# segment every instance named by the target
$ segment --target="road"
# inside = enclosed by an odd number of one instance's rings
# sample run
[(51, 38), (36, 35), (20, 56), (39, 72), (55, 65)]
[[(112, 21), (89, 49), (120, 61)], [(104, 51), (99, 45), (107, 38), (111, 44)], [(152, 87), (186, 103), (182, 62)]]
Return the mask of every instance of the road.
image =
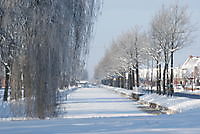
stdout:
[(171, 115), (158, 115), (158, 116), (149, 114), (142, 111), (138, 108), (139, 105), (135, 102), (108, 89), (98, 88), (81, 88), (76, 90), (68, 95), (67, 101), (63, 101), (60, 107), (62, 111), (59, 117), (54, 119), (40, 120), (14, 121), (0, 121), (0, 134), (131, 134), (135, 133), (142, 134), (156, 134), (154, 133), (161, 134), (159, 133), (166, 134), (170, 133), (172, 134), (183, 133), (187, 133), (189, 134), (194, 133), (198, 134), (200, 130), (199, 123), (199, 108), (198, 110), (187, 113)]

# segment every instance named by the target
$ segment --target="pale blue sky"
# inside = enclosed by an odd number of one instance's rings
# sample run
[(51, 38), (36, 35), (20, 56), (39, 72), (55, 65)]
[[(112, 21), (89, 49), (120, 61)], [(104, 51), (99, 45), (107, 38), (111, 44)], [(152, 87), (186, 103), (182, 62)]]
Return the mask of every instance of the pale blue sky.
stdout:
[[(148, 30), (150, 22), (155, 13), (160, 9), (162, 5), (169, 5), (175, 2), (175, 0), (104, 0), (103, 8), (102, 11), (102, 15), (99, 16), (97, 21), (95, 24), (95, 31), (94, 38), (91, 43), (90, 49), (90, 53), (88, 58), (88, 62), (87, 66), (90, 78), (93, 76), (95, 66), (97, 65), (99, 61), (103, 56), (105, 52), (109, 47), (113, 39), (117, 38), (121, 33), (125, 32), (136, 25), (139, 25), (144, 30)], [(200, 56), (200, 31), (199, 33), (200, 28), (200, 0), (178, 0), (183, 5), (187, 5), (188, 7), (189, 13), (191, 13), (191, 22), (195, 24), (199, 29), (196, 31), (195, 36), (196, 37), (193, 43), (185, 48), (181, 50), (176, 53), (175, 64), (177, 66), (183, 64), (183, 63), (189, 55)]]

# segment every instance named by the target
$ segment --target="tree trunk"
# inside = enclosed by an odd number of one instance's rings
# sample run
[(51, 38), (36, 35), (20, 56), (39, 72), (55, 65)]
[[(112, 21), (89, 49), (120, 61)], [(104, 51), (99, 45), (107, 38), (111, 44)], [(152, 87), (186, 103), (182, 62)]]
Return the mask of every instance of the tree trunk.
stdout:
[(163, 95), (167, 94), (166, 93), (166, 68), (167, 70), (166, 66), (167, 68), (166, 64), (168, 63), (165, 63), (163, 73)]
[(153, 92), (153, 73), (154, 75), (153, 70), (153, 60), (152, 58), (152, 63), (151, 76), (151, 92)]
[(10, 65), (6, 66), (5, 67), (5, 85), (4, 96), (3, 101), (7, 101), (8, 96), (9, 84), (10, 75), (9, 72), (10, 74), (9, 66)]
[(157, 86), (156, 84), (157, 93), (159, 93), (159, 61), (157, 59), (156, 63), (157, 61), (156, 65), (157, 75), (157, 79), (156, 77), (157, 81)]
[(158, 84), (159, 95), (161, 95), (161, 64), (159, 62), (159, 71)]
[(134, 88), (135, 86), (135, 72), (136, 71), (132, 70), (132, 82)]
[(113, 79), (111, 77), (110, 81), (110, 85), (113, 86)]
[(139, 87), (139, 66), (137, 61), (136, 66), (136, 86)]
[(133, 89), (132, 78), (132, 73), (130, 68), (129, 74), (128, 77), (129, 75), (128, 80), (128, 86), (131, 91)]
[(120, 77), (117, 77), (117, 87), (120, 87)]
[(174, 75), (173, 70), (174, 72), (173, 67), (173, 63), (174, 61), (173, 56), (173, 52), (171, 52), (171, 70), (170, 83), (170, 90), (171, 96), (172, 96), (174, 92), (173, 83)]
[(166, 69), (167, 81), (167, 93), (169, 96), (169, 66), (167, 62)]
[(132, 73), (132, 69), (130, 69), (130, 90), (133, 90), (133, 78)]
[(125, 89), (126, 87), (127, 89), (126, 84), (126, 73), (124, 71), (123, 76), (123, 81), (124, 79), (123, 83), (125, 84), (123, 84)]
[(120, 77), (120, 87), (123, 88), (124, 88), (124, 82), (123, 77)]

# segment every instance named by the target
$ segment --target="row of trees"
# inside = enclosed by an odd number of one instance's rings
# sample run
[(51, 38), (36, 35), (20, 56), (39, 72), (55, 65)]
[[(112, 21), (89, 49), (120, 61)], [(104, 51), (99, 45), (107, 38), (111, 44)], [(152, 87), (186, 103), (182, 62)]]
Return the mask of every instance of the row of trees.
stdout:
[(173, 94), (173, 83), (174, 75), (173, 77), (174, 59), (174, 53), (178, 50), (182, 48), (186, 45), (191, 41), (191, 35), (193, 28), (190, 22), (190, 18), (188, 14), (187, 8), (178, 4), (174, 4), (169, 6), (163, 6), (155, 15), (152, 19), (150, 26), (150, 31), (146, 32), (141, 31), (137, 26), (133, 29), (123, 34), (113, 41), (111, 47), (97, 66), (95, 72), (95, 78), (98, 80), (103, 80), (105, 84), (112, 83), (114, 79), (119, 82), (118, 86), (124, 87), (124, 85), (126, 78), (125, 74), (128, 73), (128, 88), (131, 89), (135, 86), (139, 87), (140, 78), (139, 75), (139, 69), (146, 67), (149, 67), (150, 62), (152, 65), (152, 69), (155, 65), (157, 69), (157, 78), (156, 82), (157, 88), (157, 93), (169, 94)]
[(130, 88), (131, 90), (133, 86), (135, 86), (139, 87), (139, 67), (141, 64), (141, 62), (144, 57), (144, 47), (146, 46), (147, 40), (148, 38), (146, 34), (140, 31), (138, 27), (135, 27), (135, 28), (126, 33), (121, 35), (117, 40), (113, 41), (111, 47), (106, 53), (106, 54), (99, 64), (96, 68), (95, 73), (95, 79), (100, 80), (105, 78), (109, 79), (116, 78), (118, 75), (120, 79), (120, 85), (125, 88), (126, 74), (125, 72), (129, 72), (129, 76)]
[(88, 45), (92, 32), (92, 28), (94, 21), (94, 19), (97, 15), (101, 5), (100, 1), (92, 0), (24, 0), (0, 0), (0, 60), (5, 69), (5, 86), (4, 101), (7, 101), (9, 85), (11, 88), (11, 100), (21, 99), (23, 91), (27, 103), (26, 108), (26, 112), (27, 116), (43, 118), (47, 116), (52, 116), (55, 114), (56, 100), (56, 89), (66, 87), (79, 77), (79, 73), (84, 69), (85, 63), (85, 58), (88, 52)]

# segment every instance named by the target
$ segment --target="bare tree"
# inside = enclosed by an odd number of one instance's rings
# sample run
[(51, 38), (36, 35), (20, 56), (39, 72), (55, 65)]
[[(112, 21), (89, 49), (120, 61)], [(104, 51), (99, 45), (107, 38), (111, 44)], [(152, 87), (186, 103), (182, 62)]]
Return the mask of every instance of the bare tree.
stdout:
[[(125, 79), (126, 81), (126, 73), (129, 73), (128, 86), (129, 89), (132, 89), (136, 82), (136, 86), (139, 87), (139, 67), (142, 62), (144, 53), (144, 48), (147, 42), (147, 38), (145, 34), (139, 31), (139, 30), (136, 26), (135, 28), (125, 33), (120, 36), (112, 43), (111, 47), (105, 55), (104, 57), (97, 67), (95, 73), (96, 77), (102, 79), (109, 76), (112, 77), (112, 76), (116, 76), (122, 80), (123, 81), (120, 82), (124, 84), (116, 84), (119, 85), (123, 85), (123, 86), (120, 87), (126, 87), (125, 85), (127, 85)], [(104, 71), (104, 74), (100, 74), (103, 73)], [(116, 80), (119, 81), (121, 80)]]
[(191, 41), (191, 34), (193, 30), (193, 27), (190, 22), (190, 18), (188, 14), (187, 7), (178, 5), (179, 4), (175, 4), (171, 6), (170, 6), (168, 10), (169, 10), (168, 13), (170, 14), (169, 17), (169, 21), (170, 25), (169, 30), (169, 38), (170, 42), (169, 45), (170, 51), (171, 67), (170, 84), (170, 91), (171, 95), (172, 95), (174, 91), (173, 86), (174, 72), (173, 74), (174, 62), (174, 53), (178, 50), (182, 48), (186, 45)]
[[(24, 90), (25, 99), (27, 103), (26, 110), (27, 116), (35, 116), (40, 118), (44, 118), (47, 116), (55, 116), (56, 100), (56, 89), (61, 88), (68, 87), (70, 83), (78, 78), (79, 73), (85, 66), (85, 59), (89, 50), (88, 49), (89, 42), (92, 34), (94, 20), (96, 17), (100, 8), (101, 1), (91, 0), (80, 1), (78, 0), (25, 0), (15, 0), (11, 1), (5, 0), (0, 1), (0, 39), (1, 55), (0, 59), (6, 68), (6, 80), (11, 81), (12, 99), (18, 99), (23, 96), (19, 94)], [(6, 87), (4, 100), (7, 100), (7, 89)], [(10, 84), (6, 84), (8, 88)]]
[[(174, 59), (174, 53), (178, 50), (182, 48), (187, 44), (190, 39), (190, 36), (192, 31), (191, 26), (189, 21), (189, 17), (187, 11), (185, 7), (182, 7), (177, 4), (168, 7), (164, 7), (164, 5), (162, 8), (154, 17), (151, 24), (151, 29), (152, 37), (154, 41), (155, 44), (158, 44), (159, 54), (160, 56), (160, 50), (162, 50), (162, 53), (164, 57), (164, 61), (163, 80), (163, 94), (166, 94), (167, 91), (170, 95), (171, 94), (173, 93), (173, 70), (174, 62), (173, 57)], [(169, 79), (169, 64), (171, 60), (171, 74)], [(167, 86), (167, 90), (166, 89)]]

